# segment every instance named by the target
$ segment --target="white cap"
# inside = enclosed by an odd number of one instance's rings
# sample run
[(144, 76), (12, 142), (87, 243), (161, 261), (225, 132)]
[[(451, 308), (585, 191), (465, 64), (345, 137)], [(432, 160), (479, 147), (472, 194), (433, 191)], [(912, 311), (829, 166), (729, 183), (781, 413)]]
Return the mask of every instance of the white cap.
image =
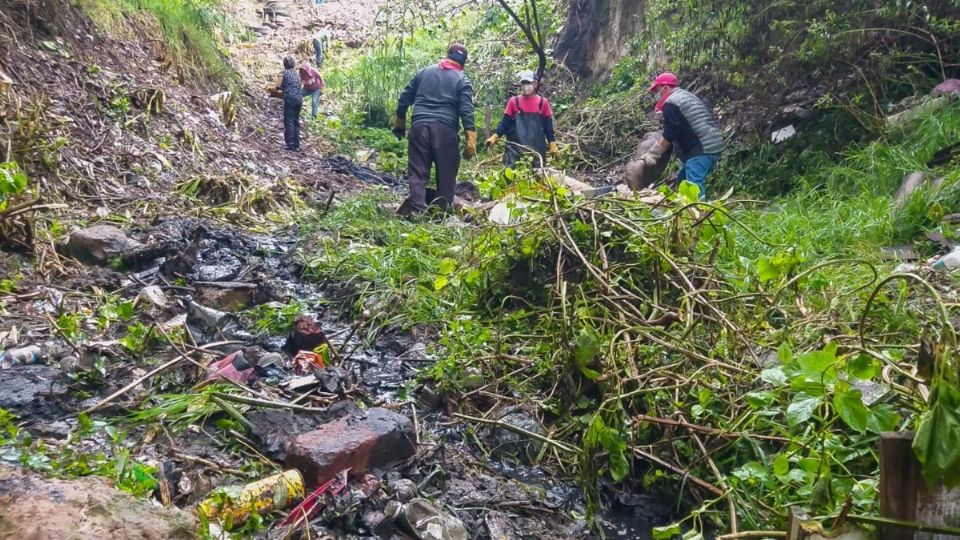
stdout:
[(527, 71), (522, 71), (517, 74), (518, 79), (521, 84), (525, 82), (536, 82), (536, 77), (533, 71), (529, 70), (525, 70)]

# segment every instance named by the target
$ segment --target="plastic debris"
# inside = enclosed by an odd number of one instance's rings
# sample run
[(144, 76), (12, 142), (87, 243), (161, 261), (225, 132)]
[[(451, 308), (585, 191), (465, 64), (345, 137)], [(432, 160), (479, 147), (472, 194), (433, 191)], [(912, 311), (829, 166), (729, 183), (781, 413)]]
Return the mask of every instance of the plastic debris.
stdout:
[(246, 383), (255, 375), (255, 368), (245, 358), (242, 351), (237, 351), (232, 353), (213, 364), (208, 368), (209, 372), (208, 381), (220, 379), (225, 379), (235, 382)]
[(348, 485), (348, 475), (349, 469), (344, 469), (338, 473), (332, 478), (322, 484), (305, 498), (303, 502), (298, 505), (279, 523), (279, 527), (284, 527), (297, 524), (303, 522), (307, 522), (319, 511), (325, 506), (321, 502), (321, 497), (325, 494), (337, 495)]
[(463, 522), (457, 518), (443, 513), (439, 510), (427, 499), (417, 498), (401, 506), (398, 518), (399, 522), (419, 540), (467, 540), (468, 534)]
[(0, 369), (7, 369), (17, 365), (26, 365), (39, 363), (42, 357), (40, 346), (33, 345), (31, 346), (9, 350), (0, 356)]
[(310, 351), (299, 351), (292, 360), (294, 372), (299, 375), (313, 372), (318, 369), (322, 369), (327, 366), (321, 355)]
[(241, 524), (253, 513), (264, 514), (272, 511), (284, 509), (298, 499), (304, 497), (305, 490), (302, 474), (294, 469), (242, 486), (234, 486), (217, 489), (206, 499), (198, 504), (198, 511), (212, 521), (218, 520), (222, 524), (234, 526)]

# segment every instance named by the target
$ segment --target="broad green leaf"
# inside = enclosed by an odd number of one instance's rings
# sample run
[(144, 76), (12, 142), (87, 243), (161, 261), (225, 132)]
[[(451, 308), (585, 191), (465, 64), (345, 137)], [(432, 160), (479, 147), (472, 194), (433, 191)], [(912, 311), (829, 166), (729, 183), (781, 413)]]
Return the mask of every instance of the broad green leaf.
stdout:
[(814, 351), (802, 354), (797, 359), (798, 364), (808, 375), (819, 375), (824, 372), (836, 362), (836, 356), (830, 351), (825, 349), (821, 351)]
[(960, 484), (960, 389), (942, 380), (937, 389), (937, 396), (932, 406), (922, 416), (913, 444), (913, 448), (922, 466), (924, 477), (929, 485), (941, 480), (949, 488)]
[(901, 418), (899, 414), (893, 410), (892, 406), (885, 404), (877, 405), (870, 408), (870, 414), (868, 418), (868, 424), (867, 428), (870, 432), (878, 434), (885, 431), (892, 431), (896, 429), (901, 422)]
[(657, 527), (652, 528), (652, 535), (655, 540), (669, 540), (682, 533), (682, 529), (680, 523), (675, 523), (667, 526)]
[(619, 482), (625, 479), (629, 474), (629, 464), (627, 459), (623, 450), (618, 450), (609, 453), (609, 463), (611, 476), (614, 481)]
[(689, 202), (695, 202), (699, 200), (700, 190), (699, 186), (683, 179), (678, 187), (678, 193)]
[(841, 418), (850, 428), (861, 433), (865, 432), (868, 426), (869, 410), (862, 404), (862, 394), (860, 390), (856, 389), (848, 389), (844, 391), (835, 393), (833, 400), (834, 407)]
[(448, 257), (441, 260), (439, 264), (439, 273), (443, 275), (448, 275), (452, 273), (456, 268), (457, 264), (456, 260)]
[(780, 367), (776, 367), (774, 368), (769, 368), (762, 371), (760, 375), (761, 380), (775, 387), (784, 386), (787, 382), (787, 377), (782, 368)]
[(760, 409), (766, 407), (774, 401), (775, 397), (772, 392), (751, 392), (745, 395), (745, 397), (750, 406), (755, 409)]
[(777, 351), (777, 356), (781, 363), (785, 364), (790, 363), (793, 359), (793, 354), (792, 349), (787, 342), (783, 342), (779, 347)]
[(861, 354), (852, 358), (846, 362), (845, 371), (852, 376), (858, 379), (869, 380), (880, 374), (880, 365), (879, 361), (865, 354)]
[(757, 273), (758, 279), (762, 282), (768, 282), (778, 278), (781, 274), (779, 269), (767, 258), (762, 258), (757, 261)]
[(787, 409), (787, 416), (788, 424), (792, 427), (809, 420), (813, 415), (817, 408), (821, 403), (821, 398), (809, 395), (805, 393), (798, 393)]
[(790, 469), (789, 464), (789, 460), (786, 454), (779, 454), (773, 461), (773, 473), (778, 476), (783, 476), (787, 474)]
[(587, 366), (592, 363), (599, 351), (599, 340), (596, 334), (590, 330), (583, 328), (578, 335), (574, 344), (574, 359), (578, 366), (583, 367)]
[(446, 287), (449, 283), (448, 277), (442, 276), (438, 276), (434, 281), (434, 290), (439, 291)]

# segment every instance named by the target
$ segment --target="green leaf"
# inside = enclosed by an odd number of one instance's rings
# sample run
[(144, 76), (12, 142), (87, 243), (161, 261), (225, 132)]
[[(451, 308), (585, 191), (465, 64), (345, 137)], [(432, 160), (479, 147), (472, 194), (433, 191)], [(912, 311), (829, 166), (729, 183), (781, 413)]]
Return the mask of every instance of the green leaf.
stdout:
[(772, 392), (750, 392), (745, 395), (746, 400), (751, 407), (755, 409), (761, 409), (769, 405), (776, 399)]
[(767, 258), (762, 258), (757, 261), (757, 271), (758, 279), (762, 282), (768, 282), (777, 278), (781, 275), (780, 270)]
[(802, 354), (797, 359), (798, 364), (807, 375), (819, 376), (829, 369), (837, 360), (835, 354), (835, 346), (832, 348), (829, 346), (820, 351), (814, 351)]
[(845, 371), (853, 377), (864, 380), (869, 380), (880, 374), (880, 365), (879, 361), (865, 354), (861, 354), (852, 358), (846, 362)]
[(884, 404), (873, 406), (870, 410), (870, 414), (868, 418), (868, 423), (867, 430), (878, 434), (885, 431), (891, 431), (895, 430), (902, 420), (900, 416), (890, 405)]
[(787, 409), (787, 414), (788, 424), (792, 427), (809, 420), (813, 415), (817, 408), (821, 403), (821, 398), (802, 393), (797, 394)]
[(439, 273), (443, 275), (448, 275), (454, 272), (457, 266), (457, 262), (453, 259), (448, 257), (441, 260), (439, 264)]
[(449, 283), (448, 277), (442, 276), (438, 276), (434, 281), (434, 290), (439, 291), (446, 287)]
[(923, 474), (929, 485), (941, 480), (948, 489), (960, 484), (960, 389), (944, 381), (940, 381), (934, 403), (921, 417), (920, 424), (913, 443), (913, 448), (922, 466)]
[(786, 454), (778, 454), (773, 463), (773, 473), (777, 476), (784, 476), (789, 472), (790, 468), (789, 464), (789, 460)]
[(629, 464), (627, 459), (623, 450), (617, 450), (609, 454), (609, 463), (611, 476), (614, 481), (619, 482), (625, 479), (629, 474)]
[(652, 530), (652, 535), (654, 540), (669, 540), (677, 536), (682, 534), (681, 523), (674, 523), (670, 525), (658, 527), (654, 527)]
[(833, 400), (834, 407), (841, 418), (850, 428), (861, 433), (867, 432), (869, 412), (862, 402), (862, 392), (857, 389), (849, 389), (844, 391), (835, 393)]
[(781, 367), (776, 367), (763, 370), (760, 376), (761, 380), (775, 387), (786, 385), (788, 378)]
[(582, 328), (575, 341), (573, 353), (574, 360), (582, 373), (589, 379), (594, 380), (599, 377), (600, 373), (590, 367), (599, 352), (599, 340), (597, 335), (592, 331), (586, 328)]
[(678, 187), (678, 192), (686, 201), (691, 203), (699, 200), (700, 190), (699, 186), (683, 179)]
[(779, 347), (777, 351), (777, 356), (781, 363), (785, 364), (789, 363), (793, 360), (793, 356), (792, 349), (787, 342), (783, 342)]

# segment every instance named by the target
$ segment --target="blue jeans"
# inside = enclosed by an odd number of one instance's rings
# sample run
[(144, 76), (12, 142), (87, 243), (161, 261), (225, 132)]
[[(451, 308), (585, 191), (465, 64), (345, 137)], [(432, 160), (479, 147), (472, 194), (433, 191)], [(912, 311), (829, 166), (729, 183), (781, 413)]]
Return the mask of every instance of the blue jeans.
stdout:
[(700, 199), (704, 199), (706, 192), (705, 180), (710, 171), (714, 168), (719, 159), (720, 154), (703, 154), (693, 157), (684, 162), (677, 176), (676, 181), (678, 187), (681, 181), (686, 180), (698, 186)]
[(311, 114), (314, 118), (317, 116), (318, 110), (319, 101), (321, 90), (319, 89), (311, 91), (304, 89), (302, 94), (311, 96)]
[(314, 38), (312, 42), (315, 51), (315, 55), (316, 63), (318, 68), (322, 66), (324, 57), (324, 49), (323, 44), (318, 38)]

